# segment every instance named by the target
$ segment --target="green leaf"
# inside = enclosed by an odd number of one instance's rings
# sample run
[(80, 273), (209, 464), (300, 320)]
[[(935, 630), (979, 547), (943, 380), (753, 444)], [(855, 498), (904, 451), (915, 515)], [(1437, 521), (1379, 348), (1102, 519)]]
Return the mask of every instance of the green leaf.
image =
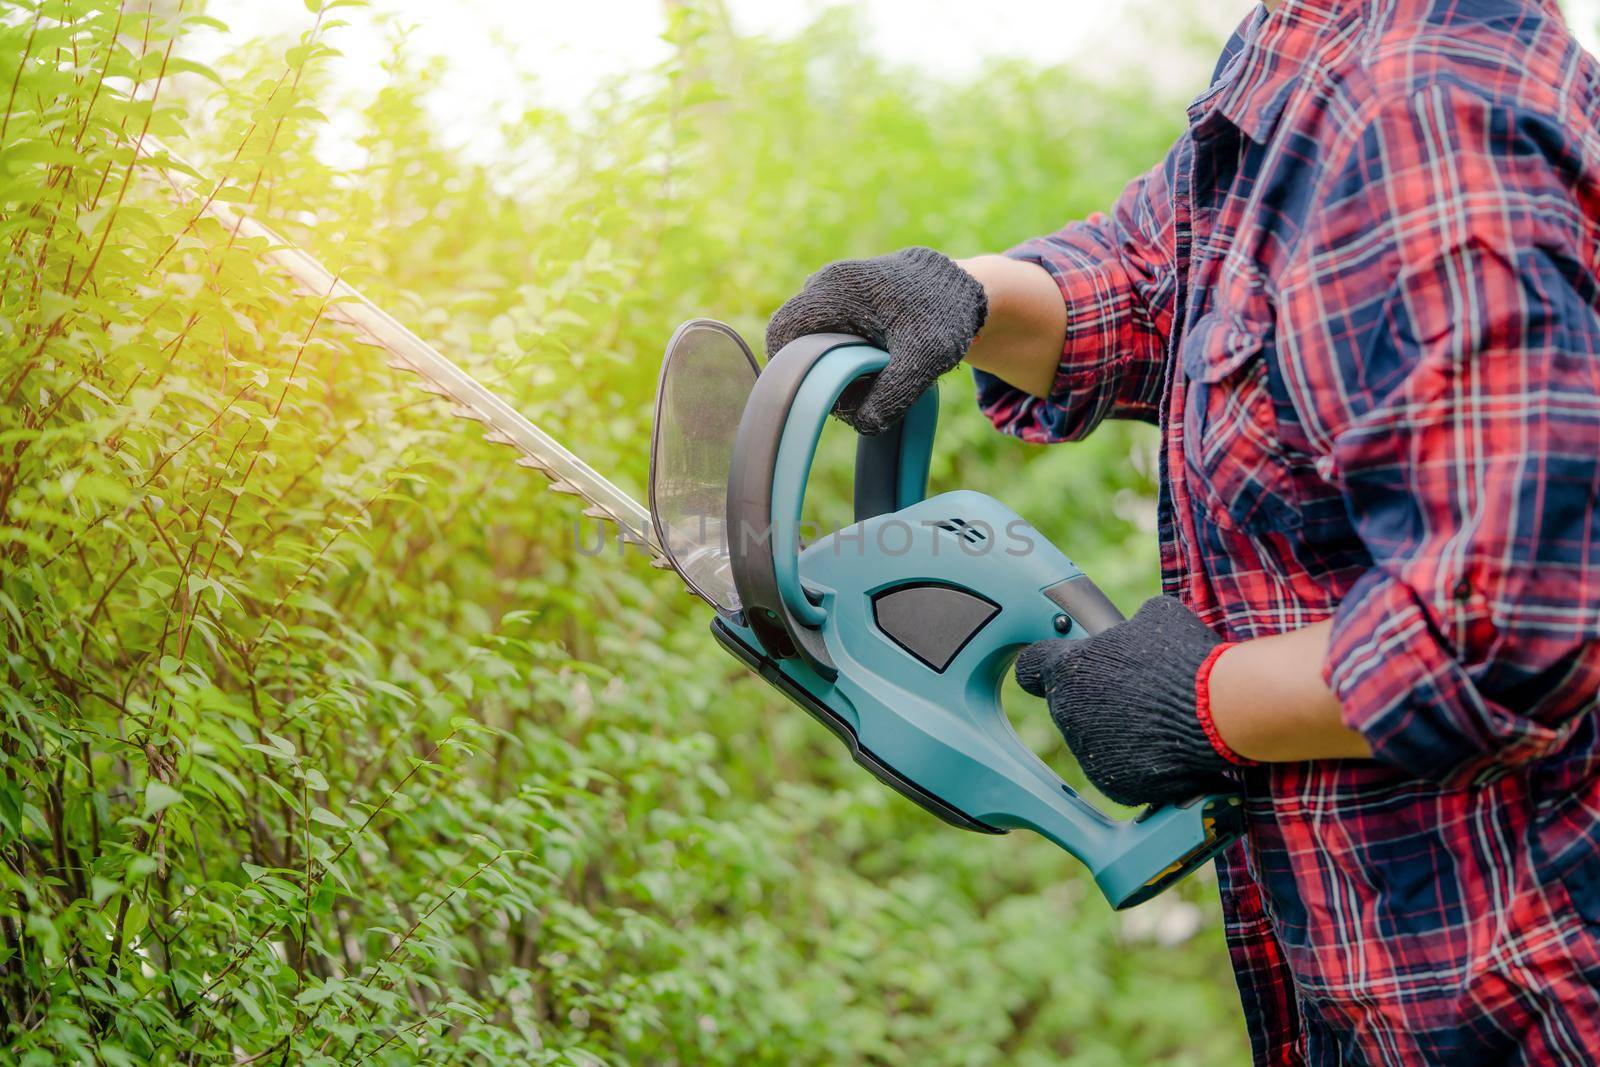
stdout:
[(312, 909), (315, 914), (325, 916), (331, 913), (333, 904), (336, 898), (336, 893), (333, 887), (327, 884), (323, 884), (318, 886), (313, 895), (312, 904)]
[(224, 84), (223, 80), (217, 72), (204, 64), (189, 58), (174, 55), (168, 60), (167, 67), (169, 73), (180, 72), (194, 73), (220, 86)]
[(340, 829), (347, 829), (348, 825), (345, 820), (325, 807), (316, 806), (311, 809), (310, 816), (312, 821)]
[(17, 837), (21, 832), (21, 825), (23, 800), (20, 788), (9, 776), (0, 777), (0, 830), (4, 830), (4, 836), (7, 840)]
[(149, 818), (184, 800), (181, 792), (164, 782), (153, 779), (147, 783), (144, 794), (144, 817)]
[[(520, 114), (486, 100), (437, 106), (459, 60), (379, 13), (340, 28), (342, 1), (262, 6), (261, 37), (186, 14), (197, 3), (25, 0), (0, 12), (0, 85), (14, 86), (0, 159), (0, 671), (0, 854), (0, 927), (0, 1000), (15, 1007), (1, 1061), (26, 1063), (695, 1063), (1167, 1063), (1219, 1067), (1248, 1061), (1212, 884), (1195, 878), (1128, 915), (1101, 908), (1091, 878), (1042, 840), (954, 834), (883, 789), (708, 638), (703, 608), (604, 538), (598, 557), (574, 552), (576, 508), (389, 367), (321, 293), (284, 272), (275, 243), (233, 225), (245, 214), (311, 254), (616, 483), (643, 497), (660, 348), (672, 320), (713, 312), (755, 340), (772, 310), (823, 262), (921, 243), (976, 254), (1104, 209), (1183, 129), (1188, 36), (1204, 37), (1180, 9), (1139, 31), (1164, 66), (1159, 84), (1005, 58), (939, 73), (884, 59), (848, 4), (784, 34), (748, 34), (712, 1), (670, 5), (668, 46), (572, 103), (564, 86), (499, 86)], [(1156, 428), (1109, 421), (1070, 449), (1037, 450), (994, 434), (960, 381), (943, 394), (931, 484), (991, 488), (1063, 540), (1120, 603), (1155, 591)], [(824, 434), (807, 501), (822, 527), (849, 518), (852, 444)], [(384, 36), (381, 75), (352, 92), (335, 49), (374, 31)], [(1056, 752), (1059, 733), (1007, 683), (1006, 705), (1028, 745)], [(480, 37), (503, 37), (509, 15), (478, 4)], [(131, 145), (146, 128), (189, 162)]]

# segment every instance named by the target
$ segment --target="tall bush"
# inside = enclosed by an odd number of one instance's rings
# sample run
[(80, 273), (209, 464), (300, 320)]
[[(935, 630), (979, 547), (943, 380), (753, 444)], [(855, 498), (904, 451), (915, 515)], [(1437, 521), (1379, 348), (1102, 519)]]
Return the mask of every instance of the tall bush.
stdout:
[[(820, 261), (919, 241), (962, 253), (997, 248), (1098, 205), (1159, 153), (1180, 111), (1051, 71), (1002, 64), (958, 85), (889, 66), (862, 49), (851, 19), (828, 15), (791, 41), (738, 38), (715, 5), (676, 8), (672, 60), (568, 114), (529, 108), (494, 168), (461, 160), (423, 106), (438, 71), (398, 57), (357, 116), (362, 165), (334, 170), (315, 152), (345, 0), (308, 0), (304, 32), (292, 42), (244, 42), (221, 76), (185, 58), (185, 37), (208, 20), (110, 0), (7, 0), (0, 12), (0, 647), (0, 1058), (7, 1062), (1225, 1064), (1241, 1058), (1234, 1000), (1207, 887), (1194, 885), (1127, 918), (1112, 915), (1066, 858), (1035, 838), (984, 839), (944, 828), (855, 769), (827, 734), (713, 647), (704, 610), (634, 556), (576, 554), (576, 509), (409, 384), (262, 261), (262, 248), (166, 194), (166, 157), (136, 158), (139, 137), (157, 134), (202, 164), (201, 193), (259, 216), (314, 251), (623, 484), (641, 490), (655, 360), (676, 320), (711, 313), (759, 338), (762, 318)], [(1131, 602), (1151, 587), (1149, 433), (1116, 427), (1052, 455), (996, 439), (970, 411), (970, 384), (952, 384), (935, 482), (995, 488)], [(1042, 750), (1058, 743), (1036, 707), (1018, 725)]]

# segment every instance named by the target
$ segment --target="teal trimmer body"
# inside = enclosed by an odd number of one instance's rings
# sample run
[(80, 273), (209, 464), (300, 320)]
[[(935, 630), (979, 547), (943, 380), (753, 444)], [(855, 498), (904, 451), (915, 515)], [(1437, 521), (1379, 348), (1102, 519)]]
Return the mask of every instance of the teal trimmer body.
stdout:
[(1240, 833), (1240, 798), (1216, 794), (1118, 819), (1097, 810), (1023, 745), (1000, 707), (1000, 685), (1021, 647), (1045, 638), (1078, 639), (1121, 620), (1118, 610), (1066, 556), (1005, 505), (981, 492), (961, 491), (925, 496), (938, 402), (930, 392), (886, 435), (858, 438), (853, 524), (802, 545), (801, 515), (808, 477), (825, 422), (836, 402), (886, 366), (887, 354), (844, 334), (801, 337), (775, 355), (758, 377), (754, 359), (733, 330), (705, 319), (682, 326), (669, 346), (658, 395), (651, 479), (652, 515), (669, 560), (688, 584), (718, 610), (711, 629), (725, 648), (836, 733), (861, 765), (912, 801), (957, 827), (992, 834), (1024, 827), (1048, 838), (1083, 863), (1114, 908), (1146, 900), (1208, 861)]

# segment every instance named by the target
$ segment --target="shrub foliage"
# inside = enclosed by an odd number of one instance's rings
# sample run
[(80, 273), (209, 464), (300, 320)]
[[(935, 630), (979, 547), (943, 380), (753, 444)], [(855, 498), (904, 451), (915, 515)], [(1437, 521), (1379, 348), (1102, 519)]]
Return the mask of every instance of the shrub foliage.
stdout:
[[(222, 76), (185, 57), (189, 34), (217, 31), (204, 16), (113, 0), (6, 0), (0, 13), (0, 653), (0, 1060), (25, 1063), (266, 1062), (1221, 1064), (1241, 1057), (1233, 995), (1206, 885), (1122, 918), (1110, 913), (1066, 858), (1035, 838), (982, 839), (944, 828), (855, 769), (822, 729), (742, 672), (705, 635), (706, 612), (634, 555), (575, 553), (596, 536), (572, 506), (409, 384), (262, 261), (263, 249), (171, 196), (162, 175), (185, 165), (134, 146), (154, 134), (199, 162), (195, 186), (300, 240), (620, 482), (641, 490), (656, 358), (675, 321), (712, 313), (759, 337), (762, 318), (820, 261), (917, 242), (965, 253), (1001, 247), (1105, 201), (1123, 178), (1156, 158), (1180, 111), (1054, 71), (1001, 64), (957, 85), (891, 67), (861, 49), (851, 20), (829, 15), (790, 41), (739, 38), (716, 5), (675, 5), (668, 62), (603, 90), (578, 114), (528, 108), (489, 167), (456, 150), (425, 104), (439, 73), (402, 53), (338, 125), (323, 119), (348, 0), (311, 0), (296, 40), (241, 43)], [(936, 482), (995, 488), (1131, 602), (1151, 583), (1149, 433), (1112, 427), (1089, 443), (1039, 455), (987, 432), (960, 381), (949, 388)], [(1020, 710), (1020, 729), (1044, 750), (1054, 739), (1039, 709)]]

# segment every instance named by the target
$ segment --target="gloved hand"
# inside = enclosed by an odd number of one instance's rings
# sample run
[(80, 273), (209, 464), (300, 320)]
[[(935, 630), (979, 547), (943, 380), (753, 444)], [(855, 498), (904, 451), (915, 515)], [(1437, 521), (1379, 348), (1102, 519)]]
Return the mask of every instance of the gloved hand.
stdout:
[(1239, 785), (1225, 774), (1232, 764), (1210, 740), (1197, 709), (1196, 675), (1220, 640), (1176, 598), (1158, 597), (1148, 600), (1132, 618), (1082, 640), (1044, 640), (1025, 648), (1016, 664), (1016, 677), (1023, 690), (1047, 700), (1052, 717), (1088, 778), (1108, 798), (1125, 805), (1184, 801), (1205, 793), (1234, 791)]
[(839, 261), (823, 267), (809, 278), (801, 292), (784, 303), (769, 322), (765, 343), (769, 357), (796, 338), (810, 333), (839, 332), (854, 334), (889, 353), (891, 361), (856, 408), (838, 407), (834, 413), (865, 435), (879, 434), (895, 423), (939, 376), (957, 366), (987, 318), (987, 297), (982, 284), (947, 257), (933, 249), (914, 247), (871, 259)]

